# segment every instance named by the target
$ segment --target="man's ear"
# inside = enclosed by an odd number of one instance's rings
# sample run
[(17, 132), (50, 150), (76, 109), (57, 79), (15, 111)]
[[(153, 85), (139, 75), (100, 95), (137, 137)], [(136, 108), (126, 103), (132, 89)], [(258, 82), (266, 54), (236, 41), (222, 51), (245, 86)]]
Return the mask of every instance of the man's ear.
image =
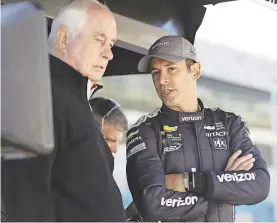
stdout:
[(201, 67), (200, 63), (196, 63), (192, 64), (190, 68), (191, 70), (191, 72), (193, 75), (194, 80), (198, 80), (200, 76), (201, 72)]
[(67, 29), (63, 28), (62, 28), (58, 30), (57, 35), (57, 47), (63, 52), (65, 52), (67, 48), (68, 44), (69, 36)]

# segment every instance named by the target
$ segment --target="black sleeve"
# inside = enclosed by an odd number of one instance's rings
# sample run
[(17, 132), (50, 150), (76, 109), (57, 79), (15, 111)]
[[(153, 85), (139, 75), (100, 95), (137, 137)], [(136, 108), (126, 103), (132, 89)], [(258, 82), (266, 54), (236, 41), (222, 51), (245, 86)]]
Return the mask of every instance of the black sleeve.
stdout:
[[(114, 165), (114, 159), (110, 150), (105, 140), (102, 135), (97, 123), (87, 104), (87, 110), (85, 110), (82, 103), (80, 107), (67, 109), (68, 113), (64, 109), (65, 106), (61, 107), (62, 112), (57, 111), (57, 115), (61, 114), (61, 118), (55, 118), (55, 129), (56, 149), (57, 153), (53, 160), (51, 180), (51, 187), (55, 204), (55, 221), (66, 221), (85, 222), (89, 221), (119, 222), (126, 221), (126, 215), (119, 189), (113, 177), (112, 173)], [(82, 114), (77, 117), (74, 113), (78, 114), (80, 108)]]
[[(22, 164), (17, 166), (16, 171), (22, 166), (21, 175), (16, 173), (17, 179), (13, 179), (13, 182), (21, 183), (22, 187), (20, 193), (16, 193), (17, 197), (13, 197), (12, 201), (19, 211), (26, 217), (26, 221), (53, 222), (60, 221), (91, 222), (95, 221), (102, 222), (122, 222), (126, 220), (125, 212), (120, 192), (113, 178), (112, 172), (113, 168), (113, 157), (89, 108), (88, 102), (80, 100), (72, 91), (67, 82), (59, 79), (52, 74), (52, 87), (55, 147), (53, 152), (47, 156), (43, 156), (30, 160), (23, 166)], [(9, 209), (7, 211), (8, 216), (10, 216)]]
[[(244, 121), (240, 117), (233, 114), (228, 114), (229, 119), (230, 149), (233, 152), (239, 149), (243, 151), (241, 156), (252, 153), (255, 160), (253, 168), (249, 171), (227, 171), (223, 172), (217, 171), (208, 171), (202, 174), (203, 177), (197, 177), (198, 181), (196, 184), (201, 184), (205, 181), (204, 185), (207, 185), (205, 192), (201, 191), (207, 199), (221, 201), (228, 204), (235, 205), (249, 205), (258, 203), (266, 199), (268, 195), (270, 187), (270, 176), (268, 171), (266, 162), (264, 161), (260, 152), (251, 139), (249, 130)], [(196, 191), (199, 189), (196, 185)]]
[(163, 165), (157, 152), (157, 143), (155, 134), (151, 127), (142, 124), (138, 127), (135, 127), (128, 131), (127, 136), (127, 178), (129, 186), (131, 192), (136, 206), (139, 212), (146, 221), (159, 221), (167, 220), (165, 221), (191, 220), (198, 218), (206, 214), (207, 210), (207, 202), (204, 198), (199, 196), (194, 193), (188, 192), (183, 193), (165, 189), (165, 177)]

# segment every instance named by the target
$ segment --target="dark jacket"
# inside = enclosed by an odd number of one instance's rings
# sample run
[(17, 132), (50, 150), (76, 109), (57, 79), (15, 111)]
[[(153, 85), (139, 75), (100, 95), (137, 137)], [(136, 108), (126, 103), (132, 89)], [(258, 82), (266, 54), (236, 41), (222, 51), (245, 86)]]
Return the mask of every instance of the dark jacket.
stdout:
[[(55, 147), (54, 151), (51, 155), (38, 157), (34, 159), (17, 161), (5, 161), (4, 165), (5, 191), (2, 190), (2, 196), (5, 204), (5, 210), (10, 221), (73, 221), (77, 222), (84, 221), (126, 221), (125, 212), (120, 192), (113, 178), (114, 160), (107, 144), (103, 137), (96, 121), (93, 116), (88, 103), (86, 91), (87, 83), (87, 79), (75, 70), (57, 58), (50, 56), (53, 102), (54, 129), (55, 139)], [(15, 177), (11, 177), (13, 173)], [(18, 171), (20, 175), (16, 173)]]
[[(163, 105), (161, 109), (141, 118), (127, 133), (127, 176), (129, 187), (138, 211), (146, 221), (193, 221), (226, 222), (235, 220), (234, 205), (251, 205), (262, 201), (269, 195), (270, 179), (266, 164), (262, 157), (260, 152), (249, 137), (249, 131), (244, 121), (237, 115), (217, 109), (212, 110), (204, 107), (200, 100), (201, 111), (194, 113), (183, 113), (172, 110)], [(192, 168), (196, 168), (196, 186), (194, 191), (182, 193), (166, 189), (165, 184), (165, 174), (178, 174), (186, 172), (191, 172)], [(251, 152), (256, 160), (253, 168), (249, 171), (232, 171), (224, 172), (228, 158), (238, 149), (242, 149), (242, 156)]]

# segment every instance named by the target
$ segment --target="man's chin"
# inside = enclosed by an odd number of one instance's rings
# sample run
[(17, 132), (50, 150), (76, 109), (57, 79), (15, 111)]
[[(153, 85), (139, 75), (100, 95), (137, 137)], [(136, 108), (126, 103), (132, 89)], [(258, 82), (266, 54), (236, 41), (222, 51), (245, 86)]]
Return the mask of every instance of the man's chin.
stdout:
[(175, 102), (175, 98), (161, 98), (161, 99), (165, 105), (171, 107), (175, 105), (176, 103)]
[(87, 75), (88, 79), (89, 79), (93, 82), (98, 82), (103, 77), (104, 73), (102, 73), (96, 72), (98, 73), (93, 72), (95, 73), (90, 73)]
[(174, 102), (176, 98), (177, 97), (160, 97), (160, 98), (165, 105), (174, 103)]

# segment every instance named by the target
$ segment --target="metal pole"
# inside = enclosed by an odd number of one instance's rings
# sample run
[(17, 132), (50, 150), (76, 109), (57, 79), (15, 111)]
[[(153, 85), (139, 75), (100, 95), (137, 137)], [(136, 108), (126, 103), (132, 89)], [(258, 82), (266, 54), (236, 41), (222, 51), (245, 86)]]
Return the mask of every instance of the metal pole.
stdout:
[[(277, 138), (277, 80), (273, 80), (275, 83), (276, 87), (273, 88), (271, 92), (271, 98), (270, 102), (271, 106), (270, 105), (271, 111), (271, 130), (273, 134), (273, 137)], [(271, 175), (275, 175), (277, 174), (277, 151), (277, 145), (276, 140), (273, 140), (272, 149), (273, 160), (271, 169)], [(276, 198), (277, 192), (273, 191), (275, 192), (271, 192), (272, 196), (270, 200), (272, 200), (274, 205), (274, 220), (277, 221), (277, 200)], [(277, 182), (277, 180), (276, 179), (272, 179), (271, 188), (276, 188)], [(273, 178), (272, 176), (270, 177)]]

